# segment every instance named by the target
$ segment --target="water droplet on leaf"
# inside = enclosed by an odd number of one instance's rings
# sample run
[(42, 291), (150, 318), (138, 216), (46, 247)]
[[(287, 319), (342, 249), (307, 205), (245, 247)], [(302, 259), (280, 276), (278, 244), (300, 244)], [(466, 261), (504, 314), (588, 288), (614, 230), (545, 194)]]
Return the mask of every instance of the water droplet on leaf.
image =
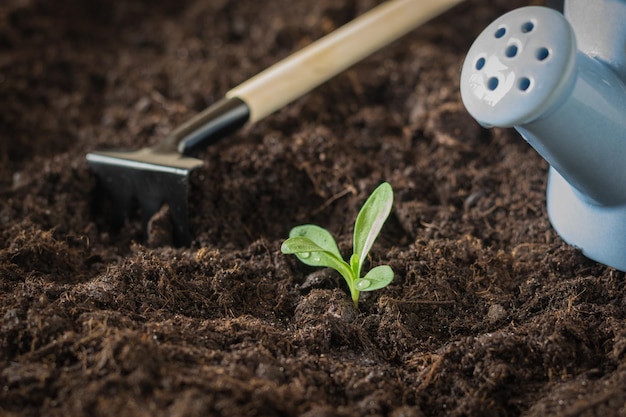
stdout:
[(362, 290), (364, 290), (370, 287), (372, 283), (371, 282), (371, 281), (364, 279), (360, 280), (359, 280), (356, 285), (357, 289)]
[(311, 255), (311, 253), (309, 252), (303, 252), (299, 254), (299, 256), (305, 259), (309, 258)]
[(315, 256), (314, 258), (313, 256), (313, 261), (315, 262), (319, 262), (321, 260), (319, 256)]

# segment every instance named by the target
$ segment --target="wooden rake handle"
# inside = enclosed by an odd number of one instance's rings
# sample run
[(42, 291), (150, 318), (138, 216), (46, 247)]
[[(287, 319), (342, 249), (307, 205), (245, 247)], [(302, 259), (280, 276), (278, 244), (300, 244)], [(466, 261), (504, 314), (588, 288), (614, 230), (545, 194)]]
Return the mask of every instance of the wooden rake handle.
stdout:
[(392, 42), (461, 1), (457, 0), (391, 0), (378, 6), (313, 43), (277, 63), (226, 93), (227, 98), (238, 97), (250, 107), (249, 123), (253, 123), (263, 118), (303, 95), (388, 44)]
[(245, 124), (251, 124), (263, 118), (303, 95), (354, 64), (463, 0), (389, 0), (286, 58), (232, 89), (226, 94), (226, 98), (198, 114), (174, 130), (164, 142), (165, 148), (177, 144), (178, 153), (189, 154), (195, 149), (206, 146)]

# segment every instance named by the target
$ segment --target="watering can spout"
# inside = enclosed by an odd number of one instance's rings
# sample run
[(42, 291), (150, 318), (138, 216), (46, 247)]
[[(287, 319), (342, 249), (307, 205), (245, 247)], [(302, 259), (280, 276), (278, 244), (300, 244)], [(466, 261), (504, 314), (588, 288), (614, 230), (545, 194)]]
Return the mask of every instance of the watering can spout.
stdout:
[[(514, 127), (551, 165), (547, 195), (550, 220), (557, 231), (566, 241), (579, 247), (588, 257), (626, 271), (626, 82), (626, 57), (624, 51), (626, 31), (622, 26), (626, 18), (626, 2), (617, 0), (576, 0), (565, 5), (566, 16), (572, 15), (572, 21), (555, 11), (544, 7), (525, 7), (505, 14), (486, 28), (469, 50), (461, 75), (461, 95), (467, 110), (483, 126)], [(602, 49), (597, 45), (610, 40), (611, 44)], [(601, 6), (586, 14), (592, 3)], [(607, 18), (593, 23), (591, 18)], [(620, 39), (611, 38), (620, 34)]]

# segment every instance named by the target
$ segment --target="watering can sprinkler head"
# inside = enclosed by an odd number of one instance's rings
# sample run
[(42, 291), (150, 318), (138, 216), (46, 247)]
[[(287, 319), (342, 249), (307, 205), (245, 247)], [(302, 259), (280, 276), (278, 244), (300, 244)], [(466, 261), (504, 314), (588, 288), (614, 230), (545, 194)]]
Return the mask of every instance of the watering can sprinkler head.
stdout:
[(548, 216), (555, 229), (566, 242), (577, 247), (589, 258), (626, 272), (626, 53), (624, 49), (626, 42), (626, 0), (565, 0), (565, 15), (548, 8), (534, 6), (518, 9), (501, 16), (481, 33), (468, 52), (461, 74), (461, 95), (468, 112), (483, 126), (514, 127), (550, 164), (547, 193)]

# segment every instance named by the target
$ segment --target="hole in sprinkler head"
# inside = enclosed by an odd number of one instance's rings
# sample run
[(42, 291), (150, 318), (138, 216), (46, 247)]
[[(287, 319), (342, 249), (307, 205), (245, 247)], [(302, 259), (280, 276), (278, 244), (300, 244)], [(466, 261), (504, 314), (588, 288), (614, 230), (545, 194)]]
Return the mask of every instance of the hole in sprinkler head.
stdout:
[(494, 33), (495, 38), (502, 38), (506, 33), (506, 28), (502, 27), (501, 27)]
[(484, 66), (486, 62), (484, 57), (480, 57), (476, 62), (475, 66), (476, 70), (481, 70)]
[(536, 58), (540, 61), (542, 61), (549, 57), (549, 51), (547, 48), (543, 47), (541, 48), (539, 48), (536, 53)]
[(519, 81), (519, 82), (518, 86), (521, 91), (527, 91), (531, 84), (531, 80), (530, 79), (526, 77), (522, 77)]
[(534, 25), (531, 21), (524, 23), (521, 28), (521, 30), (523, 33), (527, 33), (531, 32), (534, 28)]
[(493, 77), (489, 78), (487, 83), (487, 87), (490, 91), (494, 91), (498, 86), (499, 82), (497, 78), (496, 77)]
[(518, 52), (518, 47), (515, 45), (511, 45), (506, 48), (505, 55), (510, 58), (512, 58), (516, 56)]

